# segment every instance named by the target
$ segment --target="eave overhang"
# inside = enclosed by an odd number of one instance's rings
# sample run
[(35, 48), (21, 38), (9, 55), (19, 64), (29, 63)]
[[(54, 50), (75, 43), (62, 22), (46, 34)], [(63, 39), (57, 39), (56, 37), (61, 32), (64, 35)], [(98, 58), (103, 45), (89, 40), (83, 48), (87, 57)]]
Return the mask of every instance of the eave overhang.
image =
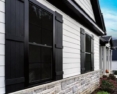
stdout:
[(108, 43), (108, 41), (104, 40), (101, 36), (100, 41), (101, 46), (106, 46), (104, 45)]
[[(110, 37), (107, 41), (107, 39), (105, 39), (105, 37), (101, 37), (100, 40), (100, 45), (103, 46), (104, 46), (108, 43), (110, 43), (112, 51), (113, 49), (113, 43), (111, 35)], [(105, 36), (107, 37), (109, 36)]]
[(64, 0), (65, 4), (74, 12), (82, 19), (84, 19), (84, 21), (92, 27), (95, 31), (97, 33), (100, 35), (104, 35), (105, 33), (96, 25), (97, 24), (93, 22), (84, 12), (80, 9), (78, 4), (73, 0)]
[(102, 15), (99, 3), (99, 0), (90, 0), (92, 5), (92, 7), (94, 14), (97, 25), (106, 33), (106, 29), (104, 21), (103, 14)]
[[(59, 8), (63, 11), (65, 11), (63, 12), (67, 11), (68, 15), (70, 15), (71, 16), (72, 14), (72, 19), (74, 16), (74, 20), (75, 19), (80, 22), (80, 23), (84, 25), (85, 23), (85, 26), (89, 29), (94, 33), (99, 36), (101, 36), (105, 35), (105, 32), (101, 29), (100, 29), (96, 23), (89, 17), (77, 3), (73, 0), (47, 0), (54, 5)], [(68, 9), (68, 10), (65, 10), (65, 8)]]

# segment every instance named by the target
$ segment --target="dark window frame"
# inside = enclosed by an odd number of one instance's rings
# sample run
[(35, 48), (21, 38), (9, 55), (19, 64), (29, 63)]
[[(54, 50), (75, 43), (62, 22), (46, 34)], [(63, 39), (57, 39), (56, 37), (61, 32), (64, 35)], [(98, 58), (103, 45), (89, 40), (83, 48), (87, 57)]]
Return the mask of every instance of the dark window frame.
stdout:
[[(87, 72), (85, 67), (86, 63), (85, 65), (86, 58), (86, 54), (90, 54), (90, 58), (91, 56), (90, 60), (91, 62), (90, 63), (91, 67), (90, 65), (90, 71), (95, 71), (94, 70), (94, 36), (88, 33), (87, 34), (83, 28), (80, 28), (80, 32), (81, 32), (80, 36), (81, 46), (80, 48), (81, 52), (81, 74), (89, 72), (88, 70)], [(89, 43), (91, 43), (90, 47), (90, 49), (91, 47), (90, 52), (86, 52), (86, 35), (90, 36), (91, 40), (91, 42)]]
[[(86, 33), (85, 34), (85, 65), (86, 65), (87, 61), (86, 60), (86, 55), (90, 55), (90, 63), (90, 65), (92, 61), (91, 60), (92, 59), (91, 55), (92, 55), (91, 51), (91, 47), (92, 43), (91, 40), (92, 36), (90, 34)], [(86, 49), (87, 46), (86, 43), (87, 45), (86, 40), (86, 36), (90, 37), (90, 52), (86, 51), (87, 47)], [(90, 67), (90, 69), (91, 70), (87, 71), (84, 72), (88, 72), (92, 71), (92, 64)], [(86, 66), (85, 66), (85, 70), (86, 70)]]
[[(25, 83), (26, 87), (28, 87), (32, 86), (36, 84), (39, 84), (37, 85), (41, 84), (53, 81), (54, 79), (54, 71), (55, 71), (54, 67), (55, 57), (54, 58), (55, 50), (55, 12), (51, 10), (37, 1), (35, 0), (26, 0), (25, 3), (25, 53), (24, 51), (25, 57), (25, 62), (28, 62), (26, 63), (25, 64), (25, 76), (26, 82), (25, 80), (26, 84)], [(52, 48), (52, 62), (53, 60), (52, 68), (53, 66), (52, 71), (52, 76), (53, 76), (51, 80), (45, 80), (40, 82), (36, 81), (38, 82), (29, 83), (29, 6), (30, 2), (40, 7), (53, 15), (53, 42), (52, 47), (50, 46), (46, 46)], [(41, 45), (39, 46), (44, 46), (42, 45)]]
[[(8, 46), (5, 46), (5, 55), (6, 53), (5, 62), (5, 87), (6, 85), (5, 92), (8, 93), (9, 93), (24, 89), (34, 86), (35, 86), (48, 83), (53, 81), (60, 80), (63, 78), (63, 62), (62, 58), (63, 56), (63, 34), (63, 16), (59, 13), (55, 11), (54, 12), (49, 9), (35, 0), (7, 0), (6, 2), (5, 11), (7, 11), (5, 16), (6, 20), (5, 19), (6, 26), (5, 24), (6, 29), (5, 40), (5, 44)], [(31, 1), (36, 4), (41, 6), (43, 8), (53, 13), (53, 35), (53, 69), (54, 78), (50, 81), (50, 80), (46, 82), (45, 81), (40, 83), (30, 84), (29, 83), (29, 74), (28, 76), (29, 70), (29, 48), (28, 50), (29, 42), (29, 20), (29, 2)], [(52, 45), (52, 42), (51, 43)], [(52, 51), (51, 52), (52, 54)], [(47, 77), (48, 79), (48, 76)]]

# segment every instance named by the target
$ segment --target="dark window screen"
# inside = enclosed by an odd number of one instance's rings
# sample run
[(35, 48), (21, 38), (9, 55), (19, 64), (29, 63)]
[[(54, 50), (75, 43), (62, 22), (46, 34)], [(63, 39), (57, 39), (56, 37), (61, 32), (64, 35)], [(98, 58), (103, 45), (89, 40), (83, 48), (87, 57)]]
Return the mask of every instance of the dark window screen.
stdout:
[(29, 23), (30, 28), (29, 39), (30, 42), (33, 42), (45, 45), (49, 45), (52, 46), (52, 42), (53, 38), (52, 40), (53, 36), (52, 38), (53, 30), (53, 15), (49, 13), (43, 9), (39, 7), (34, 6), (36, 5), (30, 4), (29, 13), (30, 17), (29, 15), (30, 22), (29, 20), (30, 25)]
[(91, 71), (91, 54), (86, 54), (85, 64), (85, 68), (86, 72)]
[(86, 51), (85, 52), (85, 71), (87, 72), (91, 71), (91, 65), (92, 67), (91, 62), (91, 37), (90, 36), (86, 34), (85, 42), (86, 40), (85, 47)]
[(89, 52), (90, 54), (91, 50), (91, 37), (88, 35), (86, 35), (86, 52)]
[(53, 42), (53, 15), (47, 11), (31, 3), (30, 2), (29, 11), (29, 82), (32, 83), (30, 82), (35, 82), (39, 81), (39, 82), (47, 80), (52, 79), (52, 50), (53, 46), (52, 48)]

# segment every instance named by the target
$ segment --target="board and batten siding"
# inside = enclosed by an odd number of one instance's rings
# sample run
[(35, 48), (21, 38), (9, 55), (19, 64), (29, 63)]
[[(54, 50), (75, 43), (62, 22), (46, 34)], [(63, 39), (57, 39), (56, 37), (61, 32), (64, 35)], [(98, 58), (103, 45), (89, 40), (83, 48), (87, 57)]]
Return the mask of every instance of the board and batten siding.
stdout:
[(0, 0), (0, 94), (4, 94), (5, 92), (5, 70), (4, 72), (5, 68), (4, 70), (5, 66), (5, 0)]
[(64, 73), (63, 78), (64, 78), (80, 74), (80, 69), (81, 71), (80, 66), (80, 28), (82, 28), (88, 33), (91, 35), (94, 35), (94, 61), (95, 65), (94, 63), (95, 70), (99, 70), (99, 37), (94, 34), (89, 30), (80, 24), (69, 16), (67, 15), (63, 12), (48, 2), (49, 1), (43, 0), (36, 0), (38, 1), (42, 4), (46, 6), (51, 9), (51, 10), (56, 11), (62, 15), (63, 15), (63, 71)]
[(93, 19), (95, 22), (95, 17), (93, 12), (92, 5), (90, 0), (75, 0), (80, 7)]

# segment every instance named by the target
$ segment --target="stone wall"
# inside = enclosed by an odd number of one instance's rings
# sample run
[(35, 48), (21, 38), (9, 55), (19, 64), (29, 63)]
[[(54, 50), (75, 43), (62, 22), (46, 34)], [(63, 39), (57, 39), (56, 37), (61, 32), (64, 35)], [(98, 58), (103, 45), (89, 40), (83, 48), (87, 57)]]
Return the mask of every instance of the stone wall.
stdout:
[(10, 94), (91, 94), (94, 90), (98, 88), (99, 84), (99, 80), (101, 75), (101, 72), (99, 71), (94, 71), (92, 72), (91, 72), (84, 74), (68, 78), (64, 79), (54, 82), (38, 86), (30, 88), (16, 92)]

